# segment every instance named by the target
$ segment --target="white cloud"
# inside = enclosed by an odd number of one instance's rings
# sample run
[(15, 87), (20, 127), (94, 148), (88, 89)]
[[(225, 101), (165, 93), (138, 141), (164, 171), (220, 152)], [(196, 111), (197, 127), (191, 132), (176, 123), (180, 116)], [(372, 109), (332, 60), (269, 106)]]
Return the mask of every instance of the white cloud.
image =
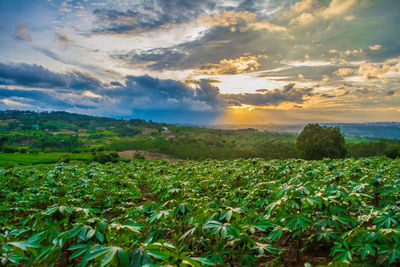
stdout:
[(369, 46), (369, 49), (373, 51), (376, 51), (381, 49), (382, 47), (382, 45), (377, 44)]

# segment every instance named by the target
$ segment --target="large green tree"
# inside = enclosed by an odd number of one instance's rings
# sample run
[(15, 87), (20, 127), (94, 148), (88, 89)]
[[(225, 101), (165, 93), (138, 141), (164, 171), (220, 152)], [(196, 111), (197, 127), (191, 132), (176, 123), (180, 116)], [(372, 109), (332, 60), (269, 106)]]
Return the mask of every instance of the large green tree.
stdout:
[(318, 160), (326, 157), (333, 158), (341, 158), (345, 157), (346, 153), (345, 143), (344, 136), (340, 131), (339, 127), (331, 127), (321, 126), (317, 124), (308, 124), (304, 128), (300, 134), (297, 139), (296, 144), (301, 156), (305, 159), (314, 160)]

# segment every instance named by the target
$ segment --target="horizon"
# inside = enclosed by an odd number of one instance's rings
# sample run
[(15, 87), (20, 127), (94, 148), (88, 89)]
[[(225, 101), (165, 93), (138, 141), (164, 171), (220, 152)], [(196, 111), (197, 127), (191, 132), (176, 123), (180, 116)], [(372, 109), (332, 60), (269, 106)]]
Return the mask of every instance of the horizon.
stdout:
[[(303, 127), (308, 124), (333, 125), (353, 125), (387, 124), (400, 124), (400, 120), (398, 121), (376, 121), (354, 122), (347, 123), (345, 122), (325, 122), (321, 121), (317, 122), (290, 123), (274, 123), (246, 124), (205, 124), (183, 123), (170, 123), (163, 121), (158, 121), (150, 119), (148, 120), (136, 117), (125, 116), (110, 116), (94, 115), (90, 115), (82, 113), (78, 113), (70, 112), (62, 110), (20, 110), (16, 109), (2, 110), (0, 108), (0, 112), (33, 112), (38, 114), (44, 112), (49, 112), (47, 113), (56, 112), (64, 112), (75, 115), (83, 115), (92, 116), (100, 118), (104, 118), (128, 121), (134, 119), (139, 119), (143, 120), (147, 122), (151, 122), (163, 124), (169, 124), (179, 126), (187, 126), (200, 127), (220, 129), (229, 129), (230, 126), (235, 127), (232, 129), (246, 129), (250, 127), (273, 126), (282, 126)], [(217, 128), (219, 127), (226, 127), (224, 128)], [(254, 128), (258, 130), (260, 129)], [(244, 128), (237, 128), (242, 127)]]
[(94, 1), (2, 0), (0, 4), (0, 77), (0, 110), (11, 109), (50, 110), (113, 118), (128, 117), (175, 124), (208, 125), (288, 125), (314, 123), (355, 123), (400, 122), (400, 37), (398, 33), (400, 22), (400, 2), (395, 0), (374, 1), (370, 0), (264, 0), (134, 1), (98, 0)]

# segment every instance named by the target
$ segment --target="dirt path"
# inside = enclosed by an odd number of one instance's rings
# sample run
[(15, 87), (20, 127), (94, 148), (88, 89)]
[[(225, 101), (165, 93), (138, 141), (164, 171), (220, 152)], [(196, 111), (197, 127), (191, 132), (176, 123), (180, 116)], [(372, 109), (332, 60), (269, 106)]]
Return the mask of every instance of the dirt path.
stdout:
[(139, 184), (138, 187), (142, 196), (142, 200), (140, 202), (144, 203), (148, 201), (148, 200), (152, 201), (156, 201), (156, 200), (151, 193), (151, 192), (147, 185), (147, 184), (142, 183), (144, 184)]
[(145, 150), (125, 150), (127, 151), (118, 152), (118, 154), (121, 158), (125, 158), (130, 159), (134, 158), (135, 154), (138, 153), (142, 155), (145, 159), (156, 160), (167, 160), (171, 162), (174, 162), (179, 160), (181, 159), (174, 158), (170, 156), (163, 154), (151, 151)]

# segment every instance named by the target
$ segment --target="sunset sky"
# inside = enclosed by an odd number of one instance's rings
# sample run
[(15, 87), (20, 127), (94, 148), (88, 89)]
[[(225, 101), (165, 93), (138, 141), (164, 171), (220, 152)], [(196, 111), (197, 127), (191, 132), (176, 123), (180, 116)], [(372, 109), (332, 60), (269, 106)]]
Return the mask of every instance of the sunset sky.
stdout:
[(400, 121), (400, 0), (262, 0), (221, 1), (201, 0), (111, 1), (89, 0), (85, 1), (29, 0), (0, 0), (0, 109), (41, 110), (62, 110), (84, 114), (130, 118), (137, 117), (157, 121), (200, 124), (246, 124), (335, 122)]

